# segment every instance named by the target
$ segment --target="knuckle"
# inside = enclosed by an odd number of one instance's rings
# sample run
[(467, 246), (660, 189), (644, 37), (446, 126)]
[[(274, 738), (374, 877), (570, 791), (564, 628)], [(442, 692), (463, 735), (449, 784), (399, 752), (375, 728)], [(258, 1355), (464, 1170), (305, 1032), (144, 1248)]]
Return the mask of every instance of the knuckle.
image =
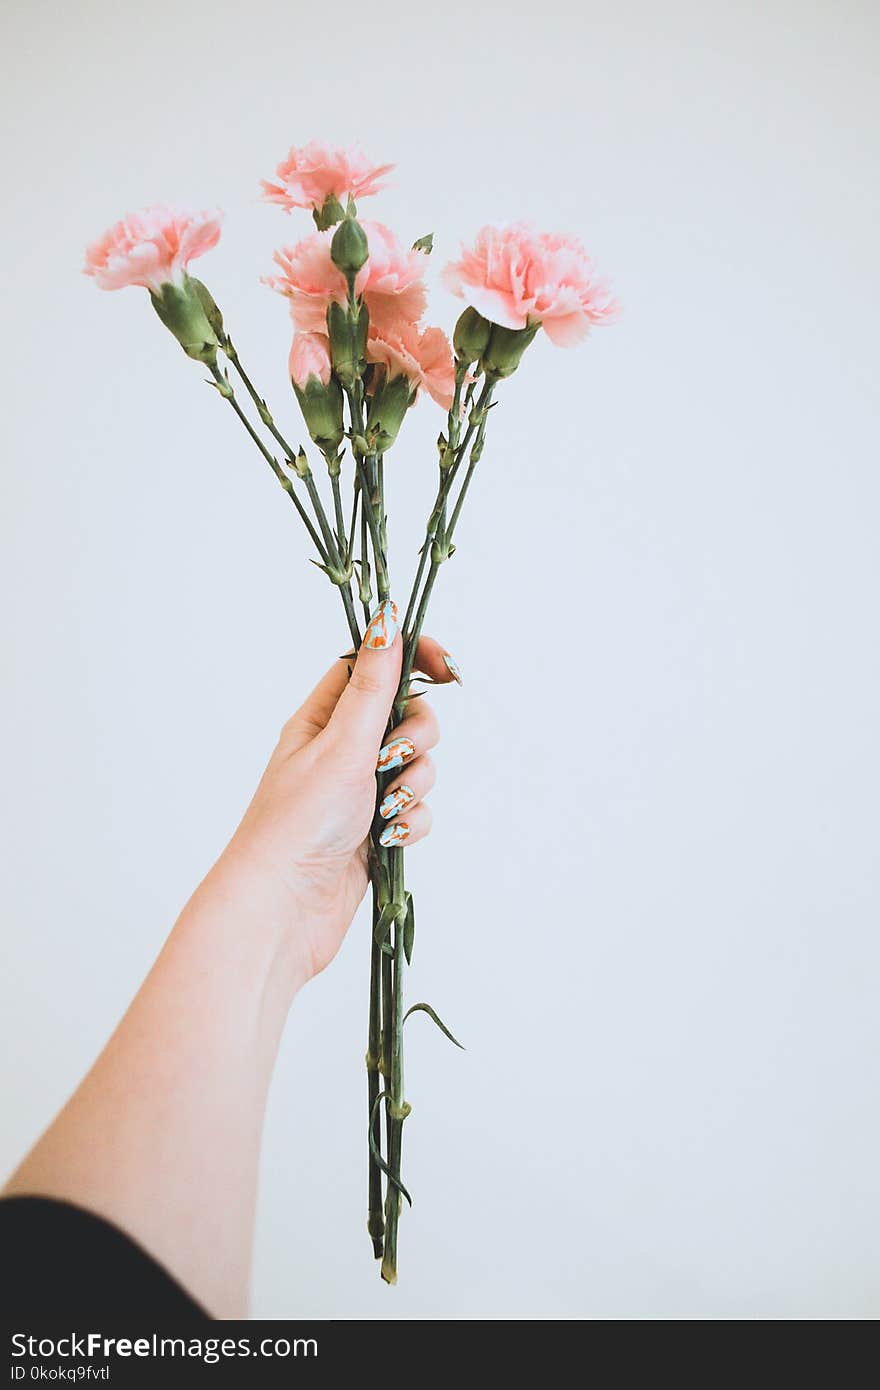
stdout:
[(352, 690), (362, 695), (374, 696), (382, 693), (384, 689), (384, 683), (380, 678), (355, 667), (348, 686), (348, 690)]

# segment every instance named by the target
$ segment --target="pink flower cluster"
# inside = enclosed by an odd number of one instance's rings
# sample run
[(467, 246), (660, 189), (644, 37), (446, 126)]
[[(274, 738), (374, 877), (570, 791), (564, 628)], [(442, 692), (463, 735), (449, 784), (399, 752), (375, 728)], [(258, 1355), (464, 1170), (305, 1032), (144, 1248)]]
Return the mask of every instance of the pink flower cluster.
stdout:
[(450, 263), (443, 272), (444, 284), (488, 320), (512, 330), (540, 322), (551, 341), (558, 346), (572, 346), (588, 334), (592, 326), (610, 323), (620, 310), (607, 282), (599, 276), (594, 263), (577, 238), (539, 233), (524, 222), (506, 226), (486, 226), (478, 233), (472, 248), (462, 248), (460, 260)]
[(356, 199), (375, 194), (384, 186), (382, 179), (395, 167), (391, 164), (375, 166), (359, 150), (334, 147), (320, 141), (313, 141), (303, 147), (293, 147), (276, 169), (277, 184), (263, 179), (262, 184), (265, 199), (284, 208), (288, 212), (295, 208), (320, 209), (332, 196), (341, 201), (349, 195)]
[(190, 261), (213, 248), (219, 241), (222, 217), (219, 211), (192, 212), (161, 206), (153, 206), (128, 215), (86, 249), (84, 273), (92, 277), (101, 289), (114, 290), (132, 285), (141, 286), (157, 293), (163, 284), (181, 285)]
[[(421, 328), (420, 321), (428, 300), (423, 280), (426, 262), (424, 252), (403, 247), (390, 229), (380, 223), (365, 221), (361, 223), (368, 239), (369, 258), (355, 281), (356, 292), (366, 300), (370, 323), (366, 352), (368, 361), (385, 368), (389, 377), (406, 375), (416, 389), (424, 387), (436, 402), (448, 410), (454, 393), (454, 368), (449, 341), (439, 328)], [(346, 280), (332, 262), (330, 249), (333, 231), (314, 233), (296, 245), (279, 249), (274, 258), (280, 274), (268, 278), (268, 283), (288, 299), (296, 335), (290, 357), (292, 375), (297, 385), (304, 388), (306, 378), (301, 375), (315, 350), (315, 337), (320, 337), (329, 356), (326, 335), (326, 315), (330, 301), (344, 302), (347, 294)], [(297, 340), (304, 334), (312, 340), (307, 353)]]
[[(484, 227), (442, 274), (447, 287), (492, 323), (514, 330), (540, 324), (554, 344), (568, 347), (583, 338), (593, 326), (613, 322), (620, 306), (579, 240), (538, 232), (526, 223)], [(441, 330), (420, 325), (427, 303), (424, 251), (403, 247), (389, 228), (378, 222), (362, 222), (370, 253), (354, 284), (370, 311), (366, 358), (390, 377), (405, 375), (416, 390), (422, 387), (445, 409), (452, 403), (455, 377), (450, 344)], [(104, 290), (138, 284), (158, 294), (164, 284), (183, 285), (189, 262), (212, 248), (220, 238), (221, 214), (217, 211), (195, 212), (156, 205), (128, 215), (87, 248), (84, 270)], [(329, 303), (347, 299), (347, 283), (331, 259), (332, 227), (275, 253), (279, 273), (267, 282), (288, 299), (295, 332), (290, 358), (290, 374), (300, 388), (313, 376), (327, 385), (331, 372), (326, 320)], [(360, 151), (314, 142), (292, 150), (277, 168), (278, 183), (263, 182), (265, 197), (289, 211), (296, 207), (323, 209), (329, 200), (375, 194), (393, 165), (372, 165)]]

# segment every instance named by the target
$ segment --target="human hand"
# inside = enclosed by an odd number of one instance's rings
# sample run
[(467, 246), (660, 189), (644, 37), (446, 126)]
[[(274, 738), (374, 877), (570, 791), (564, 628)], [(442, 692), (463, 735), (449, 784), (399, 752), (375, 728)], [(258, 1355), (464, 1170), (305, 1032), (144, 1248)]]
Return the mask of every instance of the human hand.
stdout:
[[(284, 727), (251, 803), (214, 872), (234, 875), (236, 886), (270, 907), (285, 936), (286, 953), (297, 986), (323, 969), (336, 954), (368, 885), (367, 838), (375, 810), (377, 766), (396, 772), (385, 789), (381, 809), (388, 843), (410, 846), (429, 834), (432, 814), (423, 799), (435, 781), (435, 767), (427, 752), (439, 741), (437, 717), (424, 698), (419, 698), (386, 742), (385, 733), (401, 672), (402, 642), (397, 627), (395, 606), (389, 602), (381, 606), (368, 628), (352, 669), (351, 659), (339, 658)], [(416, 668), (440, 684), (459, 679), (455, 665), (436, 641), (422, 636), (417, 649)]]

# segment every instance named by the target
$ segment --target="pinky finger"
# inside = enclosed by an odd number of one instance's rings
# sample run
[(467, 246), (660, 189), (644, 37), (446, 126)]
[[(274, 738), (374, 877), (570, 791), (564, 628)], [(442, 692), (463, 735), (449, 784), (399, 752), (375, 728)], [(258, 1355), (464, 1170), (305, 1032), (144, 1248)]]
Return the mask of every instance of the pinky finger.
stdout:
[(409, 846), (424, 838), (430, 831), (433, 818), (427, 803), (421, 802), (408, 810), (405, 816), (399, 816), (389, 821), (383, 828), (378, 842), (385, 847)]

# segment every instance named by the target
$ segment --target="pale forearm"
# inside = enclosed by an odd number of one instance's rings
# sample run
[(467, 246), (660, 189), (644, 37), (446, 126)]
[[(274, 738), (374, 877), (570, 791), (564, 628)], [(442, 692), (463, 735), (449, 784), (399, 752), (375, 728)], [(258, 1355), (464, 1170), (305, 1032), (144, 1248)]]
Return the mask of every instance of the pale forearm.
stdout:
[(6, 1192), (48, 1195), (77, 1203), (115, 1222), (154, 1255), (216, 1316), (243, 1316), (246, 1306), (260, 1141), (267, 1090), (286, 1014), (300, 979), (291, 933), (258, 881), (222, 860), (189, 902), (128, 1012), (80, 1087), (11, 1179)]

